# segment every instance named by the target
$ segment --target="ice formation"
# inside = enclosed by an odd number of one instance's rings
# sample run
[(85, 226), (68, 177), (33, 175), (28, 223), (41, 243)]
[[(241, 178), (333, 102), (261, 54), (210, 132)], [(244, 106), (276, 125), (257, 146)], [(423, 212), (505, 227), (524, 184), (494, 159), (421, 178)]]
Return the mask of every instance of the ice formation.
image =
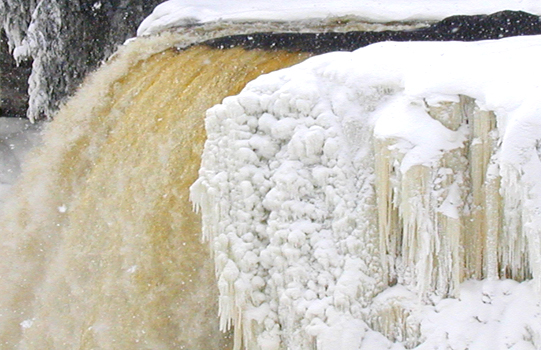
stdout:
[[(459, 297), (463, 281), (473, 278), (532, 280), (527, 293), (535, 294), (541, 291), (540, 246), (541, 170), (539, 102), (541, 72), (536, 67), (541, 57), (541, 37), (534, 36), (473, 43), (380, 43), (349, 53), (330, 53), (254, 80), (238, 96), (230, 97), (207, 112), (206, 126), (208, 134), (198, 181), (192, 187), (192, 200), (202, 210), (203, 232), (213, 248), (220, 292), (220, 313), (224, 330), (234, 324), (237, 349), (243, 342), (247, 349), (336, 349), (336, 339), (344, 339), (340, 349), (369, 349), (371, 328), (408, 347), (428, 348), (435, 337), (421, 320), (421, 310), (447, 297)], [(529, 324), (518, 325), (510, 339), (528, 331), (527, 343), (540, 347), (539, 320), (534, 316)], [(439, 346), (462, 350), (457, 340), (439, 340)], [(482, 349), (482, 340), (467, 338), (466, 347)], [(518, 342), (502, 343), (497, 347), (506, 350)], [(495, 281), (494, 288), (508, 288)]]

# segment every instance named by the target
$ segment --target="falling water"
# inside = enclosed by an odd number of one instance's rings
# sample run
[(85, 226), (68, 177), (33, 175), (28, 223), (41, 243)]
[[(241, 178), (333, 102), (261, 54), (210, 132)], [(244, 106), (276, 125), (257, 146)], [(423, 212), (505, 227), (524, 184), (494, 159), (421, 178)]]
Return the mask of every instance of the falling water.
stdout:
[(238, 93), (246, 83), (261, 74), (300, 62), (307, 54), (236, 49), (224, 50), (195, 47), (186, 50), (166, 49), (172, 43), (156, 44), (156, 40), (143, 39), (132, 43), (89, 79), (75, 97), (65, 106), (46, 130), (43, 144), (28, 164), (23, 177), (6, 207), (3, 219), (0, 272), (0, 342), (5, 349), (174, 349), (224, 349), (230, 347), (229, 337), (218, 330), (217, 287), (207, 245), (201, 242), (199, 216), (194, 214), (188, 198), (188, 188), (196, 179), (205, 136), (204, 112), (226, 96)]

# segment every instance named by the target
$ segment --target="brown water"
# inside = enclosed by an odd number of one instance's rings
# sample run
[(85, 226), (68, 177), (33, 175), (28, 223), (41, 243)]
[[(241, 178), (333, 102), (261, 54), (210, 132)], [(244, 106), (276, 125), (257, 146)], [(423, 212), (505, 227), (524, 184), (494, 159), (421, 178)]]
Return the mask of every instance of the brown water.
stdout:
[(236, 94), (249, 82), (261, 74), (292, 65), (306, 58), (306, 54), (279, 52), (246, 51), (242, 49), (214, 50), (203, 47), (194, 47), (185, 51), (165, 49), (173, 43), (162, 38), (162, 44), (143, 39), (127, 46), (108, 64), (90, 78), (75, 97), (63, 108), (46, 132), (43, 145), (29, 163), (12, 199), (6, 205), (0, 252), (0, 348), (7, 349), (225, 349), (232, 347), (229, 336), (218, 331), (217, 291), (213, 263), (209, 256), (208, 245), (200, 241), (200, 217), (193, 213), (187, 190), (197, 177), (205, 136), (204, 125), (205, 111), (228, 95)]

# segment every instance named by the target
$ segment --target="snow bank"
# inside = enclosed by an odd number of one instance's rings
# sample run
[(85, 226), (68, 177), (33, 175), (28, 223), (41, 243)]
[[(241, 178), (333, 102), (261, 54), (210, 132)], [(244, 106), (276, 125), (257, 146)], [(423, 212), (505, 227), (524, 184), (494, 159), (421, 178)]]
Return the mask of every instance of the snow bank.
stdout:
[[(541, 124), (540, 83), (541, 36), (533, 36), (472, 43), (379, 43), (351, 53), (332, 53), (314, 57), (294, 67), (265, 75), (248, 84), (238, 96), (228, 98), (207, 112), (206, 124), (208, 135), (198, 181), (192, 186), (192, 199), (202, 211), (204, 236), (212, 242), (219, 282), (222, 327), (235, 326), (237, 345), (241, 338), (249, 349), (306, 348), (335, 349), (336, 339), (350, 339), (347, 349), (368, 349), (379, 330), (397, 344), (378, 338), (379, 348), (395, 346), (428, 348), (430, 344), (457, 349), (483, 349), (502, 312), (489, 308), (480, 316), (458, 306), (448, 313), (457, 312), (461, 317), (426, 316), (422, 311), (445, 296), (459, 296), (467, 285), (459, 285), (464, 278), (534, 276), (533, 282), (526, 293), (533, 304), (541, 289), (541, 185)], [(539, 317), (533, 314), (527, 321), (512, 318), (506, 336), (490, 339), (500, 348), (540, 348)], [(528, 313), (532, 304), (508, 303), (496, 295), (498, 305), (512, 305), (506, 314)], [(465, 335), (464, 316), (484, 325), (483, 332)], [(429, 326), (431, 318), (435, 320), (437, 331)]]
[(534, 14), (541, 14), (541, 4), (534, 0), (512, 0), (482, 1), (454, 0), (445, 1), (423, 0), (412, 1), (392, 0), (381, 1), (375, 0), (366, 0), (361, 3), (355, 0), (342, 0), (329, 2), (324, 0), (268, 1), (259, 0), (255, 1), (238, 0), (225, 2), (217, 0), (203, 0), (195, 2), (186, 0), (169, 0), (157, 6), (151, 15), (142, 22), (137, 32), (139, 36), (153, 34), (165, 29), (221, 20), (228, 21), (283, 21), (306, 20), (313, 18), (323, 18), (339, 16), (356, 16), (368, 21), (373, 22), (440, 20), (453, 15), (471, 15), (488, 14), (504, 10), (524, 11)]

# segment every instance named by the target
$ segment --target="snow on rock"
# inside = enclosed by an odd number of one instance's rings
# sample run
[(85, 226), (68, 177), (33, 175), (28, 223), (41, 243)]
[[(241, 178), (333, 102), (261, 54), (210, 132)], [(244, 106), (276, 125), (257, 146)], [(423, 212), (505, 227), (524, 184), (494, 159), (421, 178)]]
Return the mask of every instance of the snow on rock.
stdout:
[[(191, 197), (202, 213), (204, 234), (214, 251), (220, 291), (220, 310), (223, 328), (235, 325), (237, 347), (242, 339), (247, 349), (334, 349), (338, 339), (349, 339), (342, 349), (368, 349), (375, 341), (382, 348), (481, 348), (489, 339), (495, 348), (540, 348), (538, 305), (541, 280), (540, 210), (541, 206), (541, 170), (539, 114), (541, 37), (533, 36), (472, 43), (379, 43), (351, 53), (332, 53), (315, 57), (293, 67), (265, 75), (248, 84), (238, 96), (230, 97), (207, 112), (207, 138), (199, 178), (192, 187)], [(460, 284), (465, 278), (534, 278), (532, 283), (485, 281)], [(502, 314), (510, 316), (504, 336), (489, 338), (500, 327), (497, 321)], [(487, 288), (490, 302), (471, 301), (467, 295), (478, 295)], [(488, 305), (479, 314), (471, 312), (473, 306)], [(523, 311), (531, 315), (525, 320), (514, 316)], [(468, 328), (464, 316), (477, 326)], [(506, 293), (522, 296), (511, 301)]]
[(416, 349), (420, 350), (437, 349), (445, 349), (445, 345), (452, 349), (468, 349), (473, 350), (496, 349), (500, 350), (509, 349), (538, 349), (541, 345), (541, 322), (539, 300), (539, 294), (534, 291), (532, 284), (527, 282), (519, 283), (509, 280), (502, 281), (467, 281), (461, 287), (460, 299), (444, 299), (438, 302), (433, 306), (425, 308), (421, 325), (422, 330), (426, 337), (425, 342)]
[(221, 20), (230, 21), (281, 21), (304, 20), (312, 18), (324, 18), (336, 16), (355, 16), (373, 22), (439, 20), (454, 15), (471, 15), (488, 14), (504, 10), (524, 11), (534, 14), (541, 14), (541, 4), (534, 0), (501, 0), (494, 1), (449, 0), (445, 1), (421, 0), (405, 2), (401, 0), (388, 0), (384, 2), (376, 0), (367, 0), (360, 3), (354, 0), (345, 0), (333, 1), (317, 0), (275, 1), (271, 2), (259, 0), (248, 1), (244, 0), (234, 0), (226, 2), (215, 0), (202, 0), (195, 2), (187, 0), (169, 0), (157, 6), (152, 13), (139, 25), (138, 35), (150, 35), (172, 27), (185, 26)]

